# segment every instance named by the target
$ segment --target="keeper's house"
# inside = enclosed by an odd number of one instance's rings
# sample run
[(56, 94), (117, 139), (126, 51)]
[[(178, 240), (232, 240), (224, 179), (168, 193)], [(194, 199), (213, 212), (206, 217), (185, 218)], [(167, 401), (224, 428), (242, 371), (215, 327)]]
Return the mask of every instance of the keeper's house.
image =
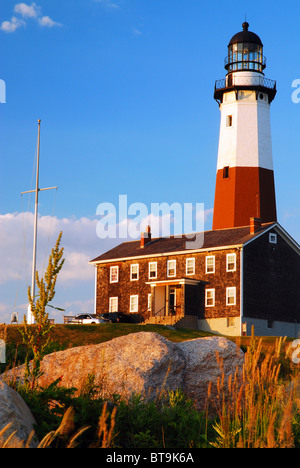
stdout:
[(97, 270), (96, 295), (96, 313), (119, 312), (134, 314), (143, 321), (158, 323), (176, 323), (181, 326), (234, 336), (250, 334), (253, 324), (256, 335), (270, 335), (297, 336), (300, 331), (300, 247), (284, 230), (277, 222), (262, 224), (257, 218), (252, 218), (248, 226), (208, 231), (204, 233), (204, 244), (202, 248), (193, 250), (184, 238), (161, 238), (151, 239), (150, 229), (142, 236), (140, 241), (125, 242), (91, 261)]

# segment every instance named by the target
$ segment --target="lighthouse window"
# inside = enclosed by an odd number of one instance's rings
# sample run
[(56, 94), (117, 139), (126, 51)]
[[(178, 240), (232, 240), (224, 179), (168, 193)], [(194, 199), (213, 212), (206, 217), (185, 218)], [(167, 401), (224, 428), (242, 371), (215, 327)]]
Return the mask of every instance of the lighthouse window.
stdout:
[(226, 118), (226, 127), (232, 127), (232, 115), (227, 115)]
[(223, 179), (228, 179), (229, 177), (229, 166), (227, 166), (223, 168)]

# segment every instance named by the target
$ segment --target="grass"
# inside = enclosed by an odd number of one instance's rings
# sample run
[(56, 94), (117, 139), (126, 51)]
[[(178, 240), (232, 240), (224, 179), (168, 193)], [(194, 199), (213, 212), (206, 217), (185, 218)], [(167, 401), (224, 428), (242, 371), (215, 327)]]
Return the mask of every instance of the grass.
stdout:
[[(75, 398), (70, 389), (58, 388), (55, 383), (46, 388), (39, 388), (32, 392), (21, 388), (17, 388), (30, 408), (37, 420), (37, 432), (41, 447), (76, 447), (123, 448), (205, 448), (209, 447), (222, 448), (285, 448), (300, 447), (300, 401), (295, 383), (299, 382), (299, 366), (292, 365), (290, 341), (284, 339), (266, 338), (260, 339), (253, 337), (233, 339), (246, 350), (244, 368), (241, 376), (235, 375), (229, 382), (229, 393), (223, 377), (217, 381), (217, 393), (213, 399), (208, 390), (206, 412), (200, 414), (181, 391), (160, 393), (155, 401), (149, 401), (141, 395), (133, 395), (127, 400), (112, 394), (108, 400), (103, 398), (93, 384), (93, 376), (89, 376), (89, 382), (85, 382)], [(106, 324), (102, 325), (58, 325), (54, 328), (52, 336), (56, 348), (63, 349), (70, 347), (104, 342), (119, 336), (146, 330), (159, 333), (174, 342), (182, 341), (204, 336), (200, 331), (181, 329), (173, 330), (160, 326), (145, 326), (126, 324)], [(18, 340), (17, 327), (7, 326), (7, 341), (11, 344)], [(8, 444), (6, 439), (2, 444)], [(222, 360), (218, 363), (222, 367)]]

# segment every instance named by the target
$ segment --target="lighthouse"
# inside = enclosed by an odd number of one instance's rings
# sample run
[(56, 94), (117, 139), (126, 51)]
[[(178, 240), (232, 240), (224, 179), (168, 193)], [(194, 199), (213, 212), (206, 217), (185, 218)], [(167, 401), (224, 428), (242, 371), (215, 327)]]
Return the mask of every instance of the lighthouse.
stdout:
[(262, 223), (273, 222), (277, 221), (272, 149), (270, 115), (270, 106), (276, 94), (276, 82), (265, 77), (266, 59), (263, 54), (263, 45), (259, 36), (253, 32), (249, 31), (249, 24), (245, 21), (242, 26), (242, 30), (233, 36), (228, 45), (228, 53), (225, 59), (225, 68), (227, 73), (224, 79), (217, 80), (215, 84), (214, 97), (219, 105), (221, 115), (218, 154), (213, 221), (213, 230), (250, 225), (250, 218), (259, 218)]

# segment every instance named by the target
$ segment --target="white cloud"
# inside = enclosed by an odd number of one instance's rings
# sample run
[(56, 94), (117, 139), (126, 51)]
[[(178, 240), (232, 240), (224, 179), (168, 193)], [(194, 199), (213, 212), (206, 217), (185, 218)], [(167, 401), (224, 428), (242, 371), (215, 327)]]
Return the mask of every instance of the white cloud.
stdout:
[[(86, 217), (78, 218), (60, 218), (48, 216), (38, 216), (37, 269), (42, 277), (47, 266), (49, 256), (60, 231), (63, 232), (61, 245), (64, 249), (65, 262), (59, 275), (56, 287), (56, 294), (53, 304), (66, 309), (66, 313), (80, 313), (88, 310), (93, 314), (94, 288), (94, 277), (95, 271), (93, 266), (89, 265), (89, 261), (114, 246), (118, 241), (109, 239), (101, 240), (96, 236), (96, 219), (90, 219)], [(10, 313), (16, 310), (19, 314), (19, 320), (22, 320), (27, 308), (27, 289), (31, 281), (34, 215), (29, 212), (0, 214), (0, 322), (10, 323)], [(56, 322), (62, 322), (62, 313), (49, 309), (51, 316), (55, 318)]]
[(22, 17), (27, 18), (25, 17), (31, 18), (35, 18), (39, 15), (40, 11), (40, 7), (39, 7), (34, 3), (33, 3), (30, 5), (28, 5), (24, 3), (18, 3), (20, 4), (16, 4), (14, 8), (14, 12), (20, 14)]
[(54, 28), (52, 27), (62, 26), (61, 24), (53, 20), (48, 16), (42, 16), (41, 7), (34, 3), (30, 5), (25, 3), (19, 3), (14, 6), (14, 13), (19, 16), (14, 16), (8, 21), (4, 21), (1, 23), (0, 30), (7, 33), (12, 33), (22, 26), (25, 26), (26, 24), (25, 20), (29, 20), (31, 19), (37, 21), (40, 26), (43, 27)]
[(38, 19), (38, 21), (39, 25), (43, 27), (49, 27), (51, 28), (57, 26), (63, 26), (59, 23), (54, 21), (48, 16), (44, 16)]
[(12, 17), (10, 21), (4, 21), (1, 23), (0, 30), (1, 30), (7, 33), (12, 33), (22, 26), (25, 26), (26, 23), (22, 20), (16, 17)]

